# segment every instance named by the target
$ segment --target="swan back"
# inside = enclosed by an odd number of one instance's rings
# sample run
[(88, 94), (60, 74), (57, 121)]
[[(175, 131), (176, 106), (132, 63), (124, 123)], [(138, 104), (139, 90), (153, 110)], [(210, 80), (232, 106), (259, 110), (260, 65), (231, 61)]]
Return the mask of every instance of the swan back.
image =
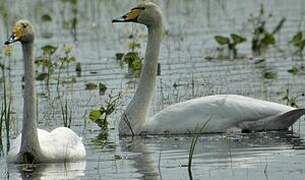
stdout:
[(224, 132), (230, 128), (234, 127), (238, 127), (240, 123), (247, 121), (252, 122), (274, 116), (277, 116), (281, 114), (296, 109), (291, 107), (271, 102), (251, 98), (237, 95), (214, 95), (194, 99), (179, 103), (169, 106), (151, 118), (145, 125), (145, 131), (156, 134), (163, 133), (193, 133), (196, 128), (201, 127), (208, 121), (207, 125), (203, 132)]
[[(77, 136), (71, 129), (63, 127), (59, 127), (50, 132), (42, 129), (37, 129), (38, 133), (39, 144), (41, 148), (41, 152), (42, 158), (39, 160), (42, 162), (65, 162), (80, 161), (85, 159), (86, 155), (85, 148), (80, 137)], [(22, 134), (20, 134), (13, 142), (7, 158), (9, 162), (18, 162), (18, 154), (20, 150), (21, 144), (21, 138)]]

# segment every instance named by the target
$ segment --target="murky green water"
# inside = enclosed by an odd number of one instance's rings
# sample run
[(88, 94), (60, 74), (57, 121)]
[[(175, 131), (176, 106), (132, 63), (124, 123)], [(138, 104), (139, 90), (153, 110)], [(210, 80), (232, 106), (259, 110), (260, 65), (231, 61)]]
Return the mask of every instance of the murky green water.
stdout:
[[(63, 73), (63, 77), (75, 77), (76, 83), (60, 85), (60, 93), (67, 101), (72, 113), (72, 129), (82, 136), (88, 155), (85, 163), (59, 164), (50, 164), (37, 166), (34, 172), (25, 172), (23, 166), (7, 165), (4, 152), (0, 159), (0, 179), (167, 179), (189, 179), (187, 168), (189, 149), (192, 137), (152, 136), (131, 139), (127, 138), (119, 139), (116, 128), (122, 110), (132, 96), (137, 82), (128, 75), (127, 67), (121, 68), (114, 55), (119, 52), (129, 52), (128, 45), (132, 40), (128, 38), (132, 33), (141, 47), (136, 50), (143, 56), (146, 39), (146, 32), (144, 26), (132, 24), (111, 25), (111, 19), (129, 10), (136, 3), (133, 1), (109, 0), (95, 0), (79, 1), (76, 5), (58, 0), (51, 1), (43, 0), (2, 0), (1, 3), (7, 2), (8, 19), (0, 18), (0, 42), (4, 42), (7, 37), (6, 19), (10, 26), (18, 19), (26, 18), (32, 21), (36, 28), (36, 56), (43, 54), (39, 47), (49, 44), (59, 47), (55, 57), (63, 53), (63, 44), (73, 44), (75, 47), (72, 53), (81, 64), (82, 68), (81, 78), (76, 76), (75, 63), (70, 64), (68, 71)], [(152, 114), (168, 105), (196, 97), (219, 93), (238, 94), (284, 103), (285, 90), (289, 87), (290, 97), (296, 97), (298, 105), (304, 107), (305, 103), (303, 95), (305, 85), (304, 74), (293, 75), (286, 71), (294, 66), (301, 67), (305, 62), (293, 54), (294, 49), (288, 42), (296, 32), (305, 29), (305, 1), (301, 0), (285, 1), (286, 0), (263, 1), (266, 14), (272, 13), (266, 24), (267, 29), (273, 29), (283, 17), (287, 19), (282, 29), (275, 36), (277, 40), (276, 47), (271, 48), (260, 58), (252, 58), (250, 43), (253, 29), (248, 21), (252, 13), (256, 17), (261, 6), (259, 1), (183, 0), (159, 0), (164, 13), (165, 27), (160, 59), (161, 69)], [(305, 165), (304, 160), (303, 139), (305, 135), (304, 121), (300, 120), (294, 127), (300, 138), (284, 133), (272, 133), (204, 135), (200, 137), (195, 150), (192, 172), (193, 179), (268, 179), (304, 179)], [(12, 100), (11, 139), (20, 132), (22, 117), (22, 78), (23, 70), (20, 45), (14, 45), (13, 55), (9, 62), (1, 52), (1, 62), (5, 61), (11, 70), (6, 73)], [(45, 82), (37, 82), (37, 91), (39, 95), (39, 128), (50, 129), (63, 125), (57, 90), (57, 81), (52, 79), (49, 92)], [(88, 120), (88, 113), (94, 107), (98, 107), (104, 103), (108, 94), (116, 94), (123, 91), (123, 100), (116, 113), (111, 115), (108, 136), (100, 135), (99, 127)], [(237, 60), (207, 60), (206, 56), (215, 56), (217, 45), (213, 38), (216, 35), (227, 35), (231, 33), (237, 33), (248, 38), (247, 42), (238, 46), (239, 54), (244, 57)], [(85, 91), (85, 83), (105, 83), (108, 88), (104, 97), (97, 90)], [(51, 15), (53, 21), (43, 21), (41, 17), (46, 14)], [(267, 72), (273, 72), (275, 78), (264, 78)], [(77, 18), (76, 29), (73, 28), (73, 18)], [(1, 98), (4, 93), (1, 82)], [(4, 147), (7, 141), (3, 138)]]

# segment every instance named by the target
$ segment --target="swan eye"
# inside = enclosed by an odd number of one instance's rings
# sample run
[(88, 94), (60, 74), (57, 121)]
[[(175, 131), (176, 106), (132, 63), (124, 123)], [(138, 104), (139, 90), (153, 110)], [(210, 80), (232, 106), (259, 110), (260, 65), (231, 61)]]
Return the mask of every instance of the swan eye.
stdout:
[(25, 28), (27, 27), (27, 24), (23, 23), (21, 23), (22, 27)]

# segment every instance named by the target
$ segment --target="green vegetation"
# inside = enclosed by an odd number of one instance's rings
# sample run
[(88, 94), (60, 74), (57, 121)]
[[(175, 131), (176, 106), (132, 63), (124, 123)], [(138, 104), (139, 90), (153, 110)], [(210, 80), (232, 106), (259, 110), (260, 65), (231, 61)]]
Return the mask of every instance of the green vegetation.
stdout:
[(140, 43), (137, 42), (135, 36), (133, 35), (129, 35), (129, 37), (130, 43), (129, 41), (128, 47), (129, 51), (126, 53), (115, 53), (116, 59), (120, 64), (122, 68), (124, 64), (127, 64), (128, 68), (128, 72), (134, 76), (135, 77), (139, 77), (141, 72), (143, 60), (144, 59), (139, 56), (138, 50), (141, 46)]
[(267, 70), (263, 72), (263, 77), (264, 79), (268, 79), (271, 80), (276, 78), (277, 76), (276, 72), (274, 72), (270, 70)]
[(268, 19), (272, 18), (272, 14), (265, 15), (265, 11), (263, 6), (262, 4), (258, 15), (258, 16), (255, 17), (251, 16), (249, 20), (249, 21), (252, 25), (253, 29), (252, 46), (252, 52), (256, 55), (260, 55), (265, 52), (265, 50), (269, 48), (269, 46), (277, 44), (276, 43), (275, 34), (279, 32), (283, 26), (286, 20), (286, 18), (282, 18), (274, 29), (270, 31), (266, 28), (267, 22), (268, 24)]
[(301, 56), (302, 58), (303, 56), (303, 52), (305, 45), (305, 39), (303, 34), (304, 33), (300, 31), (296, 33), (289, 42), (289, 43), (293, 45), (296, 50), (295, 50), (294, 54), (297, 54)]
[[(75, 43), (77, 40), (77, 35), (78, 17), (78, 0), (61, 0), (63, 3), (64, 4), (62, 12), (63, 22), (63, 28), (69, 30), (70, 30), (70, 34), (71, 34)], [(66, 16), (64, 16), (66, 10), (70, 10), (70, 12), (72, 15), (72, 17), (66, 18)], [(67, 8), (68, 5), (71, 8)]]
[(203, 125), (201, 128), (197, 129), (195, 129), (195, 134), (192, 139), (190, 148), (189, 152), (188, 163), (188, 170), (189, 176), (191, 180), (193, 179), (192, 174), (192, 169), (191, 171), (193, 156), (194, 152), (196, 144), (197, 144), (198, 139), (200, 135), (200, 134), (204, 133), (204, 130), (208, 123), (211, 119), (210, 117)]
[(246, 41), (246, 38), (243, 37), (239, 35), (235, 34), (231, 34), (230, 37), (222, 36), (216, 36), (214, 37), (217, 43), (222, 46), (226, 46), (227, 47), (229, 51), (229, 55), (230, 59), (234, 59), (237, 58), (237, 52), (238, 54), (237, 48), (236, 46)]
[(117, 94), (119, 95), (112, 96), (110, 93), (108, 96), (108, 98), (103, 105), (98, 108), (94, 108), (89, 114), (89, 119), (93, 122), (97, 124), (101, 129), (101, 130), (106, 131), (108, 130), (108, 124), (109, 124), (107, 120), (108, 116), (115, 112), (121, 98), (121, 93)]
[(297, 100), (297, 96), (291, 96), (289, 89), (290, 88), (287, 88), (284, 94), (284, 98), (283, 96), (282, 100), (286, 101), (286, 105), (297, 108), (299, 108), (299, 106)]
[[(7, 146), (7, 150), (9, 149), (10, 145), (9, 139), (10, 129), (11, 110), (11, 106), (12, 102), (11, 95), (8, 90), (7, 83), (8, 83), (7, 80), (6, 73), (7, 75), (7, 70), (10, 70), (10, 68), (6, 67), (6, 63), (5, 62), (11, 57), (12, 53), (12, 49), (10, 46), (6, 46), (3, 50), (4, 52), (5, 58), (3, 62), (4, 63), (0, 63), (0, 68), (2, 73), (3, 85), (3, 98), (2, 96), (3, 101), (1, 103), (0, 123), (0, 148), (2, 152), (2, 146), (3, 148), (2, 141), (2, 136), (3, 124), (4, 122), (6, 132)], [(1, 56), (0, 58), (1, 60)]]

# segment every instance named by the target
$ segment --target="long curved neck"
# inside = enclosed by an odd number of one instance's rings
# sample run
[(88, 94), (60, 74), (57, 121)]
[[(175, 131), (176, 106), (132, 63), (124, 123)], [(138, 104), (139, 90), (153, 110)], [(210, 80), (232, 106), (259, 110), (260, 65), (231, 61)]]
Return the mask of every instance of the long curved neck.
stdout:
[(36, 103), (35, 98), (36, 100), (35, 83), (35, 70), (33, 54), (33, 42), (29, 42), (27, 43), (22, 43), (23, 56), (24, 62), (24, 79), (25, 83), (24, 92), (24, 100), (23, 113), (22, 136), (21, 147), (20, 152), (32, 153), (32, 155), (34, 155), (40, 152), (40, 148), (38, 138), (37, 132), (36, 111)]
[[(155, 88), (157, 71), (157, 67), (159, 55), (162, 29), (162, 23), (154, 26), (148, 26), (148, 40), (146, 50), (144, 63), (139, 82), (138, 87), (133, 98), (129, 104), (125, 112), (125, 117), (122, 117), (119, 127), (120, 134), (130, 134), (130, 127), (135, 135), (140, 133), (144, 124), (148, 117), (150, 107)], [(126, 128), (126, 119), (130, 125)]]

